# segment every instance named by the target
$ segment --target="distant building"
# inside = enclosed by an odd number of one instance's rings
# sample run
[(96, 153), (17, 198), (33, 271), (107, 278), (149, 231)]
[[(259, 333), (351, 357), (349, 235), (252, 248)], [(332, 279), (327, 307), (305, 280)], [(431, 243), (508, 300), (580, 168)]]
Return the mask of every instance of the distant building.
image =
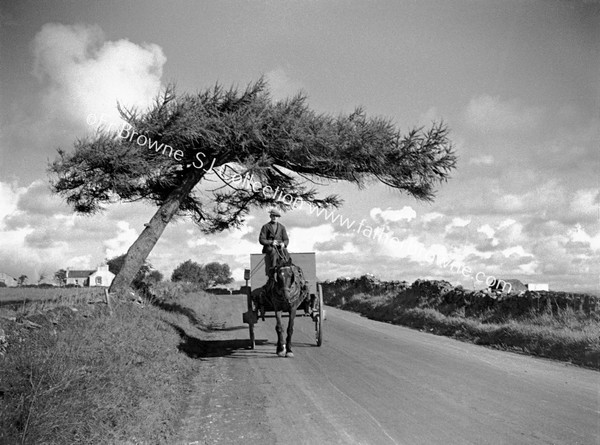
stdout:
[(97, 270), (73, 270), (67, 269), (66, 280), (66, 284), (76, 285), (82, 287), (94, 287), (99, 286), (106, 287), (110, 286), (115, 276), (112, 272), (109, 271), (108, 265), (106, 265), (97, 267)]
[(16, 287), (18, 283), (18, 280), (11, 276), (5, 273), (0, 272), (0, 283), (2, 283), (7, 287)]
[(549, 291), (549, 284), (547, 283), (528, 283), (527, 286), (527, 290), (532, 291)]

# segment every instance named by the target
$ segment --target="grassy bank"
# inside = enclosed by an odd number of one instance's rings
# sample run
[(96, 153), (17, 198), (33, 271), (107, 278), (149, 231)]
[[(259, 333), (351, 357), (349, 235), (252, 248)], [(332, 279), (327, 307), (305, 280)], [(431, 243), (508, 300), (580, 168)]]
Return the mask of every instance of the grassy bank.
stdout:
[(189, 332), (201, 325), (202, 296), (185, 294), (179, 289), (165, 287), (158, 292), (163, 298), (154, 302), (114, 301), (112, 315), (105, 303), (94, 294), (86, 294), (59, 296), (58, 301), (34, 301), (15, 308), (0, 308), (0, 443), (51, 444), (170, 443), (174, 434), (190, 377), (194, 372), (196, 362), (180, 351), (181, 338), (178, 332)]
[[(520, 306), (499, 301), (480, 310), (473, 310), (474, 305), (482, 305), (473, 296), (482, 299), (486, 296), (460, 290), (452, 291), (446, 286), (436, 286), (434, 282), (415, 282), (412, 286), (404, 285), (394, 286), (384, 283), (380, 286), (362, 282), (349, 286), (345, 283), (324, 285), (326, 304), (357, 312), (371, 319), (402, 325), (479, 344), (565, 361), (600, 370), (600, 314), (595, 311), (577, 310), (570, 306), (561, 304), (556, 298), (546, 300), (555, 304), (527, 304), (522, 296)], [(449, 305), (449, 301), (462, 303)]]

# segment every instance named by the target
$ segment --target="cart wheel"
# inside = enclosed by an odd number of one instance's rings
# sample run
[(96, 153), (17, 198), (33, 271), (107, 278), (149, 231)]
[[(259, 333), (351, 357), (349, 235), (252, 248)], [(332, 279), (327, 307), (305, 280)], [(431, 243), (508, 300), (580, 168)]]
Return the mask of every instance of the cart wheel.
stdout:
[(322, 346), (323, 335), (322, 324), (324, 316), (324, 309), (322, 289), (321, 285), (319, 283), (318, 288), (318, 315), (315, 321), (316, 341), (317, 346)]
[[(250, 322), (249, 327), (250, 349), (255, 349), (255, 342), (254, 323)], [(249, 314), (253, 314), (253, 305), (252, 298), (250, 290), (248, 290), (247, 299), (247, 306), (248, 312)]]

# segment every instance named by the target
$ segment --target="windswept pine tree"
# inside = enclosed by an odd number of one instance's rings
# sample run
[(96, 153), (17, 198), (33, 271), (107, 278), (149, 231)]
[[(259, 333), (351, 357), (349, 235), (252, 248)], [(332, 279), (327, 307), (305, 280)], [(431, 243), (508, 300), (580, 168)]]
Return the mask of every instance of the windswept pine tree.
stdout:
[[(270, 95), (267, 83), (261, 79), (245, 88), (225, 89), (218, 85), (195, 94), (177, 94), (173, 87), (167, 87), (146, 113), (136, 109), (119, 109), (128, 125), (119, 132), (100, 132), (91, 138), (76, 141), (72, 153), (60, 149), (57, 159), (49, 165), (53, 190), (63, 196), (77, 212), (91, 214), (102, 210), (107, 203), (145, 201), (158, 206), (157, 211), (128, 251), (123, 266), (111, 285), (110, 292), (124, 291), (129, 286), (168, 224), (175, 217), (191, 217), (203, 233), (209, 234), (240, 226), (252, 208), (276, 205), (284, 212), (292, 207), (289, 200), (273, 202), (260, 188), (240, 187), (231, 178), (250, 175), (264, 187), (278, 188), (295, 200), (300, 199), (319, 207), (339, 207), (343, 201), (336, 195), (320, 196), (312, 186), (315, 179), (351, 182), (362, 188), (372, 182), (380, 182), (421, 200), (433, 200), (436, 185), (447, 180), (457, 160), (445, 125), (436, 122), (429, 129), (414, 129), (403, 135), (390, 118), (370, 117), (360, 108), (349, 114), (332, 115), (316, 113), (308, 105), (304, 94), (276, 101)], [(202, 180), (216, 175), (228, 184), (208, 190)]]

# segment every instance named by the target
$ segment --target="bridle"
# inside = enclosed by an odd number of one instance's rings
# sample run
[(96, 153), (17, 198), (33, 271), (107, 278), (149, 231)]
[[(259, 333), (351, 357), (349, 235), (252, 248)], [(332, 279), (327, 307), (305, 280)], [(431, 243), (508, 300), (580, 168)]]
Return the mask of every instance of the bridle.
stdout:
[[(274, 288), (276, 294), (282, 301), (285, 300), (290, 303), (297, 299), (302, 289), (302, 283), (300, 279), (300, 273), (297, 266), (289, 264), (291, 265), (281, 266), (276, 269), (276, 273), (278, 276)], [(286, 287), (289, 291), (289, 297), (286, 298), (285, 293)]]

